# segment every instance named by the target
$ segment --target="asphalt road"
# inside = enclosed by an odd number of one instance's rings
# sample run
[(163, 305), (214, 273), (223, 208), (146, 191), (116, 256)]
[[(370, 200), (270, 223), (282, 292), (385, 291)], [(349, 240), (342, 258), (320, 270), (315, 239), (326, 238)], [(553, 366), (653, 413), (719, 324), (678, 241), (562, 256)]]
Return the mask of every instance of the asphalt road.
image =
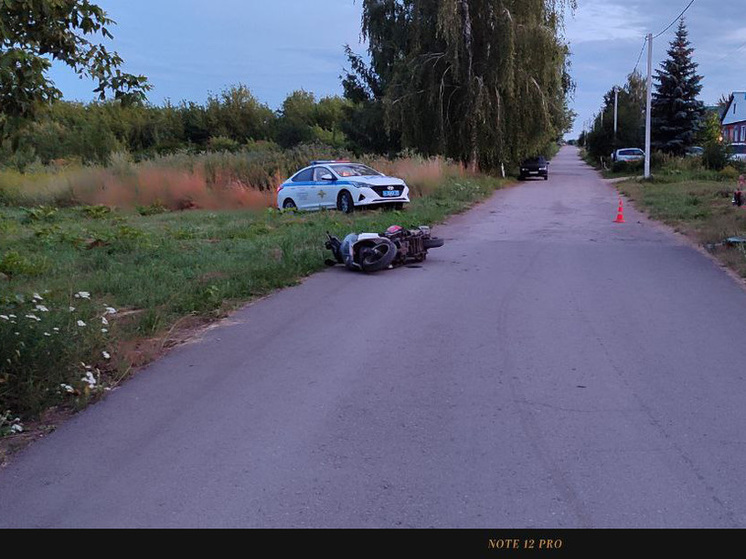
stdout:
[(568, 146), (550, 165), (550, 181), (531, 181), (497, 193), (491, 200), (435, 229), (448, 243), (432, 252), (422, 267), (398, 269), (368, 276), (333, 268), (242, 310), (225, 325), (178, 349), (17, 457), (0, 474), (0, 527), (743, 527), (746, 523), (746, 355), (746, 292), (712, 261), (625, 205), (626, 224), (615, 224), (617, 196)]

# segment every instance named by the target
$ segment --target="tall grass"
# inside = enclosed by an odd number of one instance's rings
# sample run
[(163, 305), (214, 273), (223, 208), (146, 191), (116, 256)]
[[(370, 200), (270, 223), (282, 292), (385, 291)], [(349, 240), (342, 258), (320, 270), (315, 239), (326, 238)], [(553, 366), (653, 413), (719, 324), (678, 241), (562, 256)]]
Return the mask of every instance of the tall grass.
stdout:
[(461, 178), (469, 175), (463, 165), (448, 161), (440, 157), (425, 158), (417, 156), (390, 160), (380, 158), (368, 159), (366, 163), (387, 175), (402, 178), (410, 188), (411, 196), (418, 197), (433, 195), (445, 179)]
[[(55, 206), (102, 205), (127, 209), (156, 205), (172, 210), (185, 209), (260, 209), (274, 206), (276, 187), (291, 174), (314, 159), (340, 157), (339, 153), (330, 154), (326, 148), (311, 145), (285, 151), (268, 149), (231, 153), (179, 154), (160, 157), (140, 163), (133, 163), (126, 154), (114, 153), (107, 167), (50, 167), (33, 173), (23, 174), (13, 171), (0, 171), (0, 205), (13, 206), (51, 205)], [(386, 174), (403, 178), (410, 187), (413, 197), (430, 195), (445, 179), (467, 176), (463, 166), (441, 159), (413, 156), (392, 160), (366, 157), (361, 160)]]

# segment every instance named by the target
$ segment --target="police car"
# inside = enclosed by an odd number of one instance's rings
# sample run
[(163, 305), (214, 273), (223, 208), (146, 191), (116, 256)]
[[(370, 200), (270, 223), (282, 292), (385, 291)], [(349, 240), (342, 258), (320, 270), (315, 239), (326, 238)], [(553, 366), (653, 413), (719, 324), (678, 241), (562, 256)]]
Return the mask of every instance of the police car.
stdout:
[(313, 161), (311, 165), (299, 171), (277, 188), (277, 207), (282, 209), (317, 210), (326, 208), (339, 210), (345, 213), (350, 213), (357, 207), (385, 206), (400, 210), (409, 200), (409, 189), (402, 179), (387, 176), (363, 164), (343, 160)]

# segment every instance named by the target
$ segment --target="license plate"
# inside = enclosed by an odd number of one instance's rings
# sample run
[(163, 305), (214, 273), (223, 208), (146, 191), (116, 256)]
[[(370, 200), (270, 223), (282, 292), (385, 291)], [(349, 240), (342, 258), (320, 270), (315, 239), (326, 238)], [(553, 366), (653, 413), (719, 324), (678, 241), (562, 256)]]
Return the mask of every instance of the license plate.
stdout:
[(530, 173), (528, 174), (537, 175), (538, 173), (538, 171), (530, 171)]
[(383, 191), (382, 193), (384, 197), (398, 197), (400, 194), (400, 192), (396, 190), (392, 191)]

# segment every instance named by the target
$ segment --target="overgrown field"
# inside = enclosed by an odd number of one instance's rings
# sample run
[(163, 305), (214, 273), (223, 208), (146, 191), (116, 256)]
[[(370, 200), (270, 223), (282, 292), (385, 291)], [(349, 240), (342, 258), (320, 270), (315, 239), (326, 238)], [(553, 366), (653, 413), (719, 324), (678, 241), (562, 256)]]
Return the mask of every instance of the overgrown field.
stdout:
[[(335, 150), (331, 156), (329, 148), (319, 145), (303, 145), (291, 150), (278, 150), (271, 146), (238, 152), (210, 152), (196, 155), (187, 153), (166, 156), (136, 163), (125, 153), (113, 154), (107, 167), (68, 165), (63, 162), (54, 165), (31, 167), (22, 173), (12, 169), (0, 169), (0, 206), (46, 206), (66, 207), (84, 205), (104, 205), (125, 209), (133, 209), (156, 205), (172, 210), (187, 209), (214, 209), (265, 208), (274, 206), (276, 187), (286, 178), (312, 160), (351, 157), (347, 152)], [(442, 159), (412, 156), (393, 160), (373, 157), (355, 158), (387, 174), (405, 178), (415, 196), (425, 195), (433, 191), (444, 178), (465, 175), (462, 166)]]
[[(273, 189), (248, 188), (246, 184), (232, 187), (256, 197), (262, 203), (210, 205), (209, 200), (225, 200), (220, 187), (204, 186), (205, 199), (186, 198), (193, 204), (184, 204), (183, 182), (174, 178), (171, 198), (147, 190), (162, 187), (162, 174), (133, 198), (89, 199), (110, 205), (81, 205), (76, 182), (71, 180), (58, 190), (6, 192), (5, 207), (0, 207), (0, 433), (19, 432), (21, 424), (53, 406), (82, 406), (126, 377), (133, 366), (142, 365), (178, 338), (178, 332), (215, 318), (253, 298), (292, 284), (323, 267), (325, 231), (341, 235), (358, 230), (380, 231), (395, 223), (405, 226), (433, 224), (491, 194), (502, 182), (494, 178), (468, 176), (460, 169), (440, 161), (412, 159), (377, 163), (378, 167), (409, 180), (414, 194), (412, 203), (402, 212), (376, 210), (345, 215), (337, 212), (282, 213), (266, 206), (274, 197)], [(76, 172), (109, 173), (123, 181), (114, 191), (124, 195), (134, 187), (124, 179), (141, 180), (150, 172), (165, 173), (165, 167), (131, 166), (119, 173), (109, 169), (84, 169)], [(203, 208), (172, 212), (176, 207)], [(38, 204), (19, 207), (21, 200)]]
[(619, 190), (634, 200), (638, 208), (645, 210), (652, 218), (665, 222), (704, 246), (715, 245), (712, 250), (722, 262), (738, 272), (742, 277), (746, 277), (746, 252), (743, 245), (731, 246), (722, 243), (726, 238), (736, 236), (746, 236), (746, 207), (735, 207), (731, 202), (737, 181), (700, 181), (686, 180), (665, 182), (665, 177), (658, 176), (652, 181), (628, 181), (618, 185)]

